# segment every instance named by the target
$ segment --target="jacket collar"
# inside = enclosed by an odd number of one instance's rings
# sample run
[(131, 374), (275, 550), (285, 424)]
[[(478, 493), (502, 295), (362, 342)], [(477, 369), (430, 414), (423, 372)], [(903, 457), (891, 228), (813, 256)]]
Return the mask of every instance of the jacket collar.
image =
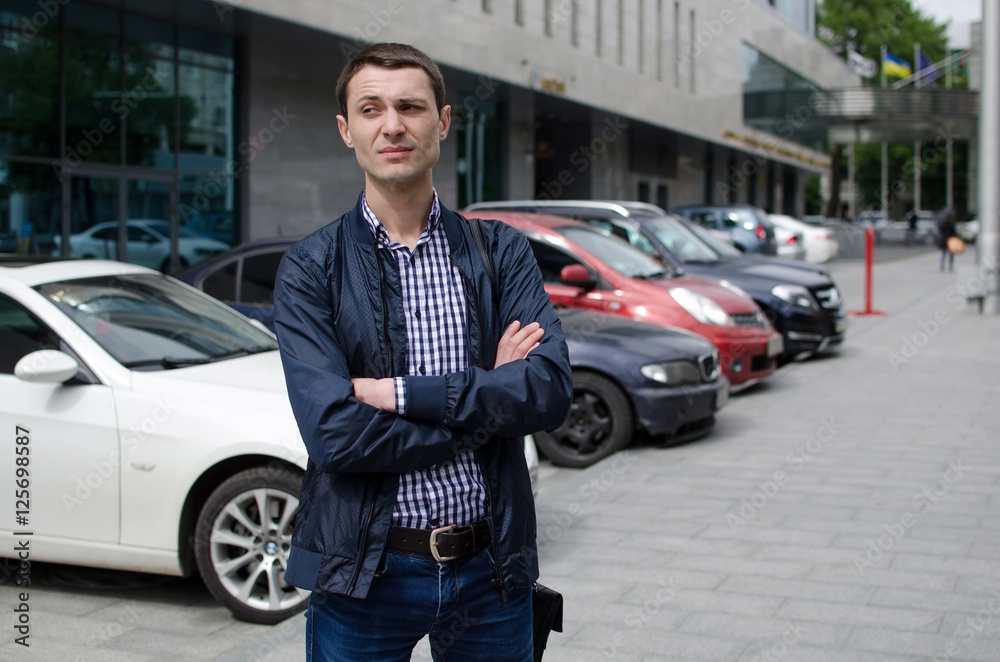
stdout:
[[(448, 209), (439, 201), (441, 217), (440, 221), (447, 237), (451, 254), (468, 273), (469, 264), (467, 255), (465, 234), (462, 225), (465, 221), (459, 214)], [(347, 214), (347, 225), (352, 236), (352, 240), (358, 245), (370, 250), (374, 250), (376, 243), (376, 239), (370, 228), (362, 210), (364, 191), (359, 194), (356, 205)]]

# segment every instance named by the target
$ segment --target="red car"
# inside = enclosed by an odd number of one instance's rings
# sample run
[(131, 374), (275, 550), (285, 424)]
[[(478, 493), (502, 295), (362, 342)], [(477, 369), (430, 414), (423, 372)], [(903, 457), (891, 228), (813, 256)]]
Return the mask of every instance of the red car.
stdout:
[(783, 350), (783, 341), (753, 300), (738, 288), (702, 278), (680, 274), (621, 240), (579, 221), (550, 215), (490, 210), (474, 214), (503, 221), (524, 232), (531, 244), (548, 292), (555, 305), (594, 310), (651, 323), (683, 329), (705, 337), (718, 348), (723, 371), (733, 386), (746, 386), (772, 374), (776, 367), (776, 358)]

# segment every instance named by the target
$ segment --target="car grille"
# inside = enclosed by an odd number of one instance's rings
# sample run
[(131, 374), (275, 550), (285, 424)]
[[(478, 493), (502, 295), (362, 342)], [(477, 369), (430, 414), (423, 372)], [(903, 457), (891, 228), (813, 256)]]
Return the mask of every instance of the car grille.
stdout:
[(718, 376), (721, 369), (718, 358), (717, 351), (700, 356), (698, 362), (701, 369), (702, 377), (705, 381), (714, 381)]
[(822, 308), (829, 310), (840, 310), (843, 304), (839, 291), (834, 285), (829, 287), (814, 290), (813, 294)]
[(732, 318), (736, 326), (743, 327), (751, 327), (764, 329), (768, 329), (768, 324), (762, 313), (758, 312), (757, 313), (737, 314), (730, 315)]

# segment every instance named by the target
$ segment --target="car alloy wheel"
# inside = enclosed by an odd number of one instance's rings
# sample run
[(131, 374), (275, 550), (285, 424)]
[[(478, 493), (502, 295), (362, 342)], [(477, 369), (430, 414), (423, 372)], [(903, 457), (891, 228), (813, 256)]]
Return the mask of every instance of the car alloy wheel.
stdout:
[(209, 591), (239, 619), (255, 623), (274, 624), (306, 608), (310, 593), (286, 583), (284, 579), (299, 500), (301, 476), (284, 467), (276, 468), (272, 466), (245, 470), (232, 476), (218, 486), (206, 502), (198, 519), (196, 530), (195, 554), (200, 573)]
[(627, 398), (621, 389), (610, 380), (595, 373), (573, 371), (573, 399), (568, 417), (560, 427), (550, 432), (539, 432), (534, 435), (539, 449), (556, 465), (580, 468), (589, 466), (628, 445), (634, 431), (634, 417)]

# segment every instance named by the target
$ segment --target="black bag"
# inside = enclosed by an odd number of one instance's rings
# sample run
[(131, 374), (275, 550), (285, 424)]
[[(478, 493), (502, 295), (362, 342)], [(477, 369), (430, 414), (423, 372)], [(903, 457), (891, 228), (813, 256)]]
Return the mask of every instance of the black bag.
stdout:
[(563, 596), (555, 590), (544, 586), (536, 582), (533, 586), (533, 624), (534, 662), (541, 662), (550, 631), (562, 632), (563, 606)]

